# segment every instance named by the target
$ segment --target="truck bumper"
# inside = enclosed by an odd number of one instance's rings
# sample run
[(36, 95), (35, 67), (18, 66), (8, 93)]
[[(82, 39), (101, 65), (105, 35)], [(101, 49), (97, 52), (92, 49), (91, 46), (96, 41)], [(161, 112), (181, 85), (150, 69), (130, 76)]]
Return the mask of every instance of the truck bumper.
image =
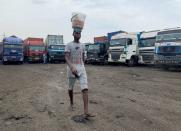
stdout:
[(86, 62), (89, 63), (101, 63), (105, 62), (105, 59), (97, 58), (99, 59), (92, 58), (86, 59)]
[(181, 64), (181, 56), (180, 55), (178, 56), (168, 56), (156, 55), (155, 58), (155, 64), (160, 65), (176, 66), (180, 66)]
[(181, 61), (171, 60), (158, 60), (154, 62), (156, 63), (154, 64), (158, 65), (162, 65), (175, 66), (181, 66)]
[(8, 62), (23, 62), (24, 60), (23, 56), (3, 56), (3, 61)]
[(43, 61), (43, 57), (41, 56), (34, 56), (36, 57), (29, 56), (28, 59), (28, 61), (33, 62), (42, 62)]
[(117, 59), (119, 60), (108, 59), (108, 63), (126, 63), (126, 59)]
[(154, 65), (155, 64), (154, 59), (152, 60), (143, 60), (143, 58), (144, 57), (140, 56), (139, 57), (138, 63), (141, 64), (147, 64)]
[(61, 56), (50, 56), (50, 60), (53, 61), (65, 61), (65, 56), (63, 55)]

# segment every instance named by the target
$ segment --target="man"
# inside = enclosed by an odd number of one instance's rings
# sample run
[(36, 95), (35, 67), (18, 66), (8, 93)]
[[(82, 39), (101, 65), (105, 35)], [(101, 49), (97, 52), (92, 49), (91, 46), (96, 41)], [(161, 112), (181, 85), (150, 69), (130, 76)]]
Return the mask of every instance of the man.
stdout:
[(43, 62), (45, 65), (47, 61), (47, 57), (46, 53), (43, 53)]
[(79, 28), (74, 28), (73, 37), (74, 37), (74, 41), (67, 44), (65, 48), (65, 58), (68, 65), (67, 68), (67, 72), (69, 88), (68, 91), (70, 99), (70, 106), (73, 110), (74, 106), (73, 99), (73, 90), (76, 79), (78, 79), (80, 82), (80, 86), (82, 91), (82, 95), (84, 104), (84, 113), (85, 117), (94, 117), (94, 115), (89, 113), (88, 108), (88, 87), (86, 71), (84, 65), (84, 56), (85, 46), (79, 41), (81, 37), (81, 29)]

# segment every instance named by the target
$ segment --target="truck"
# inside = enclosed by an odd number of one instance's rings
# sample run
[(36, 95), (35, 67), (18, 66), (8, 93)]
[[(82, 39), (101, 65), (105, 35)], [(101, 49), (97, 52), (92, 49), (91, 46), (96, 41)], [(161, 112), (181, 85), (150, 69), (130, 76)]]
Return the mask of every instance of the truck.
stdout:
[(123, 63), (128, 65), (129, 67), (134, 66), (138, 64), (139, 54), (138, 45), (140, 34), (140, 32), (136, 33), (132, 32), (134, 33), (120, 33), (113, 36), (112, 37), (110, 43), (108, 59), (108, 63)]
[(109, 48), (109, 43), (107, 37), (103, 36), (104, 37), (95, 37), (94, 40), (94, 44), (89, 44), (87, 52), (87, 57), (86, 61), (87, 63), (91, 63), (94, 64), (92, 63), (106, 64), (108, 59), (108, 52), (107, 52)]
[(65, 62), (65, 46), (63, 42), (63, 35), (48, 35), (45, 42), (46, 43), (47, 53), (47, 57), (49, 62), (59, 61), (60, 62)]
[(153, 31), (145, 31), (141, 32), (139, 42), (139, 59), (138, 63), (141, 64), (148, 64), (153, 65), (154, 63), (154, 55), (155, 47), (157, 32), (158, 34), (159, 30), (155, 30)]
[(45, 45), (43, 39), (44, 38), (36, 38), (28, 37), (28, 38), (24, 40), (24, 53), (25, 61), (30, 62), (43, 62), (44, 58), (43, 60), (43, 56), (46, 54)]
[(12, 35), (14, 36), (6, 37), (3, 39), (3, 43), (2, 47), (3, 45), (2, 61), (3, 64), (7, 64), (9, 62), (14, 62), (18, 63), (23, 64), (24, 57), (23, 52), (23, 40), (21, 38), (17, 38), (19, 37)]
[(158, 33), (156, 37), (155, 52), (155, 61), (156, 65), (158, 65), (166, 69), (169, 69), (171, 67), (176, 67), (181, 66), (181, 28), (171, 28), (169, 29), (165, 29), (159, 32)]
[(3, 45), (1, 41), (0, 43), (0, 60), (2, 60), (3, 47)]
[(59, 61), (60, 62), (65, 62), (65, 45), (61, 44), (63, 45), (49, 45), (48, 48), (48, 53), (47, 57), (49, 62)]
[(92, 43), (84, 43), (85, 47), (85, 51), (84, 55), (85, 63), (87, 63), (87, 50), (88, 52), (89, 45), (94, 44)]

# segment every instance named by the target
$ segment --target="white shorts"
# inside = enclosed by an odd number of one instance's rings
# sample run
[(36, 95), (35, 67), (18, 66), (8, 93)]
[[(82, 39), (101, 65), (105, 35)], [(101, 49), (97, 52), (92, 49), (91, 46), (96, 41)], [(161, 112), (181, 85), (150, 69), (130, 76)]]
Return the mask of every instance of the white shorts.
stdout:
[(67, 72), (68, 84), (68, 88), (69, 90), (73, 90), (76, 80), (77, 78), (79, 80), (80, 84), (81, 90), (88, 89), (87, 75), (86, 72), (84, 65), (75, 65), (76, 69), (77, 69), (78, 75), (80, 77), (76, 78), (74, 74), (73, 75), (69, 67), (67, 65)]

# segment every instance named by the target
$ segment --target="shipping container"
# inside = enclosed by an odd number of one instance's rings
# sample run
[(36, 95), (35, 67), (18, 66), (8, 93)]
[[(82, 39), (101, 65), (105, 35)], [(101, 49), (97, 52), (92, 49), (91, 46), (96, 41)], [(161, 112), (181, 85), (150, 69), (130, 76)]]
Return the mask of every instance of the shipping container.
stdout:
[(113, 36), (120, 33), (124, 33), (126, 32), (121, 30), (119, 31), (111, 32), (107, 34), (108, 41), (110, 41), (112, 36)]
[(101, 36), (99, 37), (94, 37), (94, 43), (104, 43), (108, 42), (108, 38), (105, 36)]
[(28, 44), (34, 45), (38, 45), (43, 44), (43, 38), (30, 38), (30, 37), (26, 39), (25, 38), (24, 43), (26, 45), (30, 45)]
[(47, 46), (54, 45), (60, 45), (64, 44), (63, 41), (63, 35), (48, 35), (45, 41), (45, 42)]

